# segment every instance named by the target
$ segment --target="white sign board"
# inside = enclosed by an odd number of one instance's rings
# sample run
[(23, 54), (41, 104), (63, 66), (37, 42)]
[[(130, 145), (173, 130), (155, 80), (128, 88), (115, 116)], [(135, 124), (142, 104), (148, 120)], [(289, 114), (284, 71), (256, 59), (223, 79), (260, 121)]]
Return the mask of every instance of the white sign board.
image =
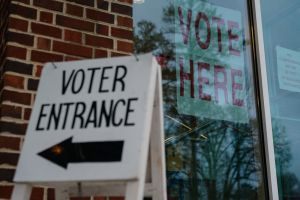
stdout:
[(152, 55), (148, 54), (140, 57), (138, 62), (133, 56), (108, 59), (100, 59), (70, 62), (48, 63), (44, 68), (38, 89), (35, 104), (30, 120), (15, 177), (15, 182), (36, 182), (93, 181), (136, 180), (140, 177), (141, 168), (147, 159), (148, 148), (156, 79), (158, 66)]
[(226, 8), (209, 3), (203, 2), (196, 0), (176, 0), (175, 9), (175, 23), (176, 61), (177, 83), (177, 98), (178, 112), (182, 114), (191, 115), (201, 117), (247, 123), (248, 121), (245, 80), (245, 59), (243, 41), (244, 41), (243, 30), (242, 15), (240, 11)]
[(277, 57), (277, 61), (278, 75), (279, 85), (280, 89), (289, 90), (287, 91), (296, 92), (300, 92), (300, 52), (299, 52), (278, 46), (276, 47)]

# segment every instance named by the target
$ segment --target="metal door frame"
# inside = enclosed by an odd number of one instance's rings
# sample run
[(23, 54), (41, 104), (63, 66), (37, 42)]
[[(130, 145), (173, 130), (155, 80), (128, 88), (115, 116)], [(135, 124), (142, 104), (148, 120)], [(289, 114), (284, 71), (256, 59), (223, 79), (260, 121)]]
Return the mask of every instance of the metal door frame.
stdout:
[(259, 86), (258, 84), (260, 97), (259, 102), (261, 110), (263, 130), (263, 136), (266, 165), (267, 181), (269, 198), (273, 200), (279, 200), (278, 189), (276, 171), (275, 158), (272, 127), (270, 107), (269, 98), (268, 86), (266, 65), (264, 44), (263, 31), (261, 13), (261, 0), (251, 0), (252, 6), (254, 33), (255, 35), (254, 40), (256, 49), (255, 50), (257, 61), (257, 67)]

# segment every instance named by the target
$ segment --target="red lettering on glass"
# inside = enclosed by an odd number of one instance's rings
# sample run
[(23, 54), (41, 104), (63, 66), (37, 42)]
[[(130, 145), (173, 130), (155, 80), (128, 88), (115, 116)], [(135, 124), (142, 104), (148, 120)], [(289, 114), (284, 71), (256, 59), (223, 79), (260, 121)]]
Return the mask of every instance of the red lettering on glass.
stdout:
[[(201, 12), (199, 12), (196, 19), (195, 24), (196, 38), (197, 42), (201, 49), (206, 49), (208, 48), (210, 44), (211, 34), (211, 30), (209, 21), (207, 15)], [(202, 42), (200, 37), (200, 33), (199, 27), (201, 19), (203, 19), (205, 21), (206, 25), (207, 33), (205, 42)]]
[(181, 56), (179, 59), (180, 71), (180, 96), (184, 96), (184, 82), (185, 80), (189, 80), (190, 82), (190, 94), (191, 98), (194, 98), (194, 73), (193, 60), (190, 60), (190, 73), (188, 73), (184, 72), (184, 60)]
[[(214, 70), (214, 81), (215, 95), (216, 101), (219, 102), (219, 89), (222, 89), (224, 93), (225, 103), (228, 104), (228, 100), (227, 83), (227, 78), (225, 68), (221, 66), (217, 65), (215, 65)], [(221, 73), (222, 73), (224, 78), (223, 81), (218, 80), (218, 74)]]
[(224, 24), (224, 19), (222, 19), (218, 17), (213, 16), (212, 19), (213, 22), (216, 23), (217, 23), (217, 27), (218, 41), (218, 49), (220, 53), (222, 50), (222, 39), (221, 26), (224, 26), (225, 22)]
[(236, 76), (241, 77), (242, 77), (242, 72), (241, 70), (231, 69), (232, 88), (232, 95), (233, 105), (240, 106), (238, 107), (243, 107), (244, 105), (244, 100), (242, 99), (237, 99), (236, 96), (236, 90), (242, 90), (242, 84), (238, 83), (236, 83), (235, 78)]
[(228, 21), (228, 30), (229, 46), (229, 50), (232, 55), (240, 56), (240, 50), (236, 49), (233, 48), (233, 47), (232, 41), (235, 40), (233, 41), (238, 41), (239, 39), (239, 35), (237, 34), (233, 34), (232, 31), (233, 28), (239, 29), (239, 24), (236, 22), (232, 21)]
[(180, 26), (183, 38), (184, 45), (185, 44), (187, 44), (189, 36), (190, 29), (191, 19), (192, 12), (189, 8), (188, 12), (187, 17), (186, 29), (184, 26), (185, 24), (183, 20), (182, 8), (180, 7), (178, 7), (178, 12), (180, 20)]
[(204, 63), (200, 62), (198, 64), (198, 76), (199, 92), (199, 98), (203, 100), (211, 101), (211, 95), (207, 94), (206, 95), (203, 91), (203, 86), (204, 84), (208, 85), (209, 83), (209, 79), (207, 77), (203, 77), (202, 72), (204, 69), (208, 71), (210, 70), (210, 65), (208, 63)]

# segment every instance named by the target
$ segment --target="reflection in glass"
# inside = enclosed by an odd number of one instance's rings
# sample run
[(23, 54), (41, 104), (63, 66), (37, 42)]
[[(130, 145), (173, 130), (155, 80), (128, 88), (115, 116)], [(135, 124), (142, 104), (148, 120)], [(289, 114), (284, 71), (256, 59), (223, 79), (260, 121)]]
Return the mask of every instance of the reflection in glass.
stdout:
[(150, 50), (154, 52), (162, 66), (165, 127), (165, 139), (167, 163), (168, 200), (218, 200), (241, 199), (258, 200), (266, 199), (262, 150), (261, 134), (257, 115), (253, 74), (253, 64), (251, 51), (247, 2), (239, 0), (228, 0), (224, 1), (216, 0), (209, 1), (191, 0), (174, 0), (164, 10), (162, 30), (158, 30), (153, 23), (142, 21), (137, 26), (135, 40), (135, 53), (142, 53)]
[(168, 192), (169, 199), (216, 199), (264, 199), (262, 172), (260, 157), (260, 151), (258, 134), (257, 130), (256, 119), (251, 119), (248, 124), (237, 123), (220, 120), (206, 119), (201, 119), (191, 116), (178, 114), (176, 107), (176, 80), (174, 67), (169, 66), (162, 69), (164, 81), (163, 81), (165, 109), (165, 126), (168, 182)]
[(298, 19), (300, 15), (300, 2), (296, 0), (291, 0), (287, 1), (281, 0), (267, 0), (261, 2), (263, 27), (265, 48), (266, 55), (267, 73), (272, 121), (276, 166), (279, 194), (280, 199), (300, 199), (300, 161), (299, 157), (300, 137), (299, 131), (300, 129), (300, 105), (299, 107), (300, 97), (300, 41), (299, 36), (300, 32)]

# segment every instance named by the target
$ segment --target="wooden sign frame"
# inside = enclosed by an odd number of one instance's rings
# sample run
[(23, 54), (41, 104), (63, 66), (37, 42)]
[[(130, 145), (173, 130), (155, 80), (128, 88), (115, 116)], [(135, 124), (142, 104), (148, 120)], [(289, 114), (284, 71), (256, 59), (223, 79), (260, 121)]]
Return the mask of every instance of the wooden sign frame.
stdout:
[(131, 180), (109, 181), (82, 181), (78, 182), (74, 181), (67, 182), (41, 182), (25, 183), (19, 182), (15, 184), (12, 196), (12, 200), (29, 200), (33, 184), (43, 185), (55, 188), (55, 196), (57, 200), (65, 200), (72, 196), (76, 197), (91, 196), (124, 196), (126, 200), (142, 200), (144, 196), (147, 197), (152, 197), (153, 200), (167, 200), (166, 189), (165, 153), (164, 141), (163, 122), (162, 91), (161, 86), (161, 72), (158, 65), (156, 65), (155, 89), (152, 104), (153, 106), (149, 110), (151, 118), (149, 130), (146, 130), (148, 137), (142, 150), (144, 153), (140, 161), (141, 166), (140, 166), (137, 179)]

